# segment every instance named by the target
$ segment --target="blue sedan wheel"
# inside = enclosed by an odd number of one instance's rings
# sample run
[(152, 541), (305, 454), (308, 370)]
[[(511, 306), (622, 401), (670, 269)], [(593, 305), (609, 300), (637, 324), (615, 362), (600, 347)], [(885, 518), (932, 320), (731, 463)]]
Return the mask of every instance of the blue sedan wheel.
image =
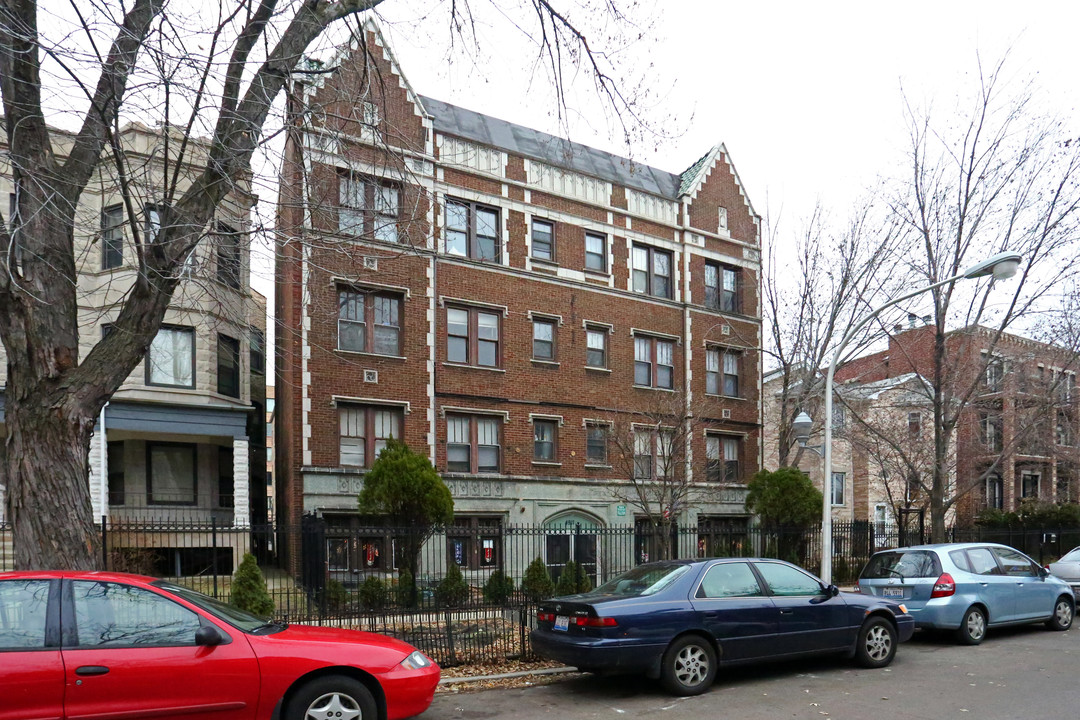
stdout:
[(896, 648), (896, 631), (888, 620), (879, 616), (868, 618), (859, 631), (856, 653), (857, 662), (863, 667), (872, 668), (881, 668), (890, 664), (895, 656)]
[(1074, 616), (1074, 610), (1073, 603), (1064, 596), (1060, 596), (1056, 602), (1053, 615), (1046, 625), (1050, 630), (1065, 631), (1069, 630), (1073, 622)]
[(668, 648), (663, 657), (662, 682), (666, 689), (673, 694), (683, 696), (697, 695), (707, 690), (715, 679), (717, 664), (716, 654), (711, 644), (699, 635), (688, 635), (677, 639)]

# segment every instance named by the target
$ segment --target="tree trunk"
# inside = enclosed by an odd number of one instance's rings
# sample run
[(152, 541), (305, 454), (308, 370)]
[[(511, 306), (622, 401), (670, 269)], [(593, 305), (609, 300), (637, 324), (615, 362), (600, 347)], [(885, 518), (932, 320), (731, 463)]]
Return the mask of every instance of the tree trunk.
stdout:
[(56, 409), (40, 403), (9, 403), (6, 412), (7, 444), (4, 471), (7, 482), (8, 519), (14, 528), (13, 540), (16, 570), (55, 569), (89, 570), (100, 569), (98, 533), (93, 522), (87, 475), (89, 444), (94, 421), (58, 413)]

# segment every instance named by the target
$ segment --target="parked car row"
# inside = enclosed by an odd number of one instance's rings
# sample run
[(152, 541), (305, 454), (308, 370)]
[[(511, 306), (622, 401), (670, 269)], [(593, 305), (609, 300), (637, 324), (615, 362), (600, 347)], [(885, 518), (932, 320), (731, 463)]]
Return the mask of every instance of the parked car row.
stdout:
[(1071, 586), (1017, 551), (1002, 545), (970, 543), (919, 546), (880, 552), (869, 559), (854, 593), (842, 592), (795, 565), (774, 559), (740, 558), (658, 562), (639, 566), (587, 593), (551, 599), (540, 604), (531, 640), (535, 653), (587, 671), (607, 673), (637, 673), (660, 679), (666, 689), (676, 695), (696, 695), (710, 688), (720, 666), (839, 653), (870, 669), (891, 664), (898, 644), (909, 639), (916, 628), (952, 630), (963, 644), (981, 643), (989, 627), (1039, 622), (1054, 630), (1069, 630), (1074, 619), (1075, 597)]

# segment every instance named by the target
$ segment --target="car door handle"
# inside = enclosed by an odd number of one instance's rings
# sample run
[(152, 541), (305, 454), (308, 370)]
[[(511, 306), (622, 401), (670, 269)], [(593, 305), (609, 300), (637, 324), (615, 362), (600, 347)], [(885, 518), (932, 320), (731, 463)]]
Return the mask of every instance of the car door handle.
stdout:
[(781, 609), (780, 612), (781, 615), (790, 615), (794, 613), (795, 612), (791, 609)]
[(986, 582), (980, 582), (979, 584), (983, 587), (987, 587), (988, 585), (988, 583)]
[(715, 619), (719, 617), (719, 612), (713, 611), (709, 612), (704, 613), (704, 617), (707, 619)]
[(75, 671), (76, 675), (81, 676), (95, 676), (107, 674), (110, 670), (107, 666), (97, 666), (89, 665), (87, 666), (80, 666)]

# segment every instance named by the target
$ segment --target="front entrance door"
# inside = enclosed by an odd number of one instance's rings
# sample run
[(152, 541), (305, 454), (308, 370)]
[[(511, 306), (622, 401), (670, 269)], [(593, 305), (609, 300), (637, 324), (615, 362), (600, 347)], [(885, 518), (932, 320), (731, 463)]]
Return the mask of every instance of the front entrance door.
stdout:
[(598, 525), (594, 519), (579, 513), (567, 513), (545, 523), (547, 532), (545, 540), (546, 562), (553, 581), (557, 583), (560, 576), (568, 561), (572, 560), (584, 568), (585, 573), (595, 586), (599, 579), (597, 531)]

